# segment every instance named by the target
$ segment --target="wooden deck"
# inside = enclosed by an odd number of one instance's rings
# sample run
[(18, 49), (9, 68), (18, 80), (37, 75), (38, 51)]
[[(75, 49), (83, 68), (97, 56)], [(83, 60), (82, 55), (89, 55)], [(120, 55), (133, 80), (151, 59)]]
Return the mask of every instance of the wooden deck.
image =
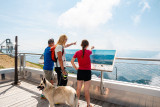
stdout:
[[(20, 85), (19, 86), (15, 86), (11, 85), (11, 82), (4, 83), (0, 84), (0, 107), (49, 107), (49, 104), (47, 100), (41, 99), (40, 100), (41, 91), (40, 91), (36, 88), (38, 84), (29, 81), (23, 80), (22, 80)], [(98, 100), (92, 99), (91, 100), (91, 104), (95, 106), (93, 107), (122, 107), (122, 106)], [(80, 102), (80, 107), (86, 107), (86, 102), (84, 97), (82, 96), (81, 95)], [(56, 105), (56, 107), (68, 107), (70, 106), (64, 105)]]

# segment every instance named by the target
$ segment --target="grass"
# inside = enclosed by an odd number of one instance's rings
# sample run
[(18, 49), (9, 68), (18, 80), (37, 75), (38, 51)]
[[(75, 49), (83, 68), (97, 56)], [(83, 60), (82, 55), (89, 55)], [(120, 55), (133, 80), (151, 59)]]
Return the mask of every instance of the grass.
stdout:
[(0, 65), (0, 69), (3, 69), (4, 67)]
[(27, 62), (37, 66), (41, 68), (42, 69), (43, 69), (43, 65), (34, 63), (33, 62), (25, 61)]

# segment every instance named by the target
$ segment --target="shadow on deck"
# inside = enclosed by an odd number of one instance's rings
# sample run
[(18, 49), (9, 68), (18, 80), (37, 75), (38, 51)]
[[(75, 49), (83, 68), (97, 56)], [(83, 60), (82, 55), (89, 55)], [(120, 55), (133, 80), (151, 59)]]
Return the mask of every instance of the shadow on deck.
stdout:
[[(47, 100), (43, 99), (40, 98), (41, 92), (36, 88), (38, 84), (35, 83), (30, 81), (25, 80), (21, 80), (21, 84), (17, 86), (11, 85), (11, 82), (4, 83), (0, 84), (0, 106), (3, 107), (49, 107), (49, 102)], [(122, 106), (106, 102), (94, 99), (91, 99), (91, 104), (95, 106), (93, 107), (122, 107)], [(87, 105), (84, 96), (81, 96), (80, 101), (79, 100), (80, 106), (78, 107), (86, 107)], [(68, 107), (70, 106), (64, 105), (56, 105), (56, 107)]]

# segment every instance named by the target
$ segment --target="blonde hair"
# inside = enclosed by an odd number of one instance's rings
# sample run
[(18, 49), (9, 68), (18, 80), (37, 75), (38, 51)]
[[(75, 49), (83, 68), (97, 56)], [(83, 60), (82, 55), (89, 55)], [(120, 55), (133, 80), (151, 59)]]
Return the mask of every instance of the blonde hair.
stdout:
[(68, 38), (67, 37), (66, 35), (61, 35), (56, 45), (61, 45), (65, 46), (66, 41), (64, 41)]

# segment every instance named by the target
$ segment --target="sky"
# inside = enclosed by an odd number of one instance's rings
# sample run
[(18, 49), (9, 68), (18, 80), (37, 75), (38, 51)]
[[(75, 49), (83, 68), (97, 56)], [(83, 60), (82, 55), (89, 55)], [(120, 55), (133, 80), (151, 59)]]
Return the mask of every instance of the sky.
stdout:
[(119, 51), (132, 50), (160, 51), (160, 0), (0, 0), (0, 43), (7, 38), (11, 38), (14, 43), (14, 37), (18, 35), (19, 50), (27, 52), (37, 52), (35, 53), (43, 52), (47, 45), (48, 39), (53, 38), (56, 43), (60, 35), (65, 34), (69, 37), (67, 43), (71, 43), (77, 41), (77, 46), (72, 46), (69, 48), (80, 48), (81, 40), (85, 39), (89, 40), (90, 46), (95, 46), (95, 49), (114, 49)]

